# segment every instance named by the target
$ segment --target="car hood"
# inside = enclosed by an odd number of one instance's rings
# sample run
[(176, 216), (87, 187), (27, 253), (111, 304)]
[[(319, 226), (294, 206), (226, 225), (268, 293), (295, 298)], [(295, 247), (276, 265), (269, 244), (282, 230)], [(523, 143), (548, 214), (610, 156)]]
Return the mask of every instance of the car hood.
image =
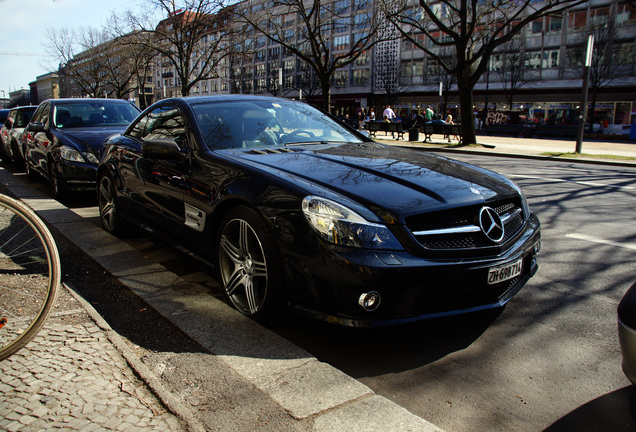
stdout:
[(69, 144), (74, 146), (77, 150), (85, 152), (91, 148), (96, 152), (98, 152), (104, 142), (109, 136), (120, 133), (125, 129), (125, 126), (113, 126), (109, 127), (100, 127), (63, 129), (55, 129), (54, 132), (61, 144)]
[(518, 188), (503, 176), (488, 170), (450, 159), (418, 151), (369, 143), (364, 144), (318, 145), (299, 147), (288, 147), (282, 150), (271, 150), (266, 152), (261, 149), (246, 151), (233, 151), (234, 155), (245, 162), (284, 177), (293, 183), (296, 178), (309, 193), (320, 193), (311, 190), (311, 184), (318, 185), (345, 196), (371, 209), (386, 222), (403, 221), (408, 216), (424, 212), (484, 203), (491, 200), (519, 196)]

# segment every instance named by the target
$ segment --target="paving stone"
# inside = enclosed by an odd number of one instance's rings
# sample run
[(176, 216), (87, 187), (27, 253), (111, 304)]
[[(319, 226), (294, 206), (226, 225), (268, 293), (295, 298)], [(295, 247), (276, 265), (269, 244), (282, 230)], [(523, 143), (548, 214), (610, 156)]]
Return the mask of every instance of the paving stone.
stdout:
[[(153, 429), (161, 432), (170, 430), (183, 431), (181, 424), (172, 414), (166, 413), (163, 407), (136, 377), (99, 327), (92, 325), (85, 329), (80, 326), (67, 326), (47, 323), (47, 328), (34, 339), (31, 344), (0, 364), (0, 431), (36, 432), (46, 430), (96, 432), (109, 430), (134, 431), (147, 431), (151, 420), (158, 425)], [(150, 404), (151, 410), (143, 404)]]

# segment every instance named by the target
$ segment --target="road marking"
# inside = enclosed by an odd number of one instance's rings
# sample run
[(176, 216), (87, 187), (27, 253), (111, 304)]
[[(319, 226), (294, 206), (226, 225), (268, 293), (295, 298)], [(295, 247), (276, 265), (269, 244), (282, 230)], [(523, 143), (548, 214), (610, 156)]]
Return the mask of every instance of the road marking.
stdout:
[(513, 174), (508, 177), (516, 178), (537, 179), (542, 180), (559, 183), (560, 182), (569, 182), (578, 184), (586, 186), (598, 187), (618, 189), (624, 189), (631, 190), (636, 189), (636, 187), (628, 186), (624, 186), (610, 185), (591, 182), (572, 180), (560, 179), (544, 177), (540, 176), (524, 175), (519, 175)]
[(636, 250), (636, 244), (628, 243), (621, 243), (603, 239), (588, 235), (576, 233), (571, 234), (567, 234), (566, 237), (597, 243), (609, 245), (629, 249)]

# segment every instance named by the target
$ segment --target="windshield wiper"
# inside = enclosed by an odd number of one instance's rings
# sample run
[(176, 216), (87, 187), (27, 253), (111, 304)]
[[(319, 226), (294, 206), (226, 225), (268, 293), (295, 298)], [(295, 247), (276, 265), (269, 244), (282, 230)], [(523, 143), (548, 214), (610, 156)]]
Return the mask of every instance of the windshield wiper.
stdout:
[(290, 142), (284, 143), (284, 146), (301, 145), (306, 145), (325, 144), (329, 144), (334, 142), (326, 141), (297, 141), (299, 142), (293, 141), (295, 142)]

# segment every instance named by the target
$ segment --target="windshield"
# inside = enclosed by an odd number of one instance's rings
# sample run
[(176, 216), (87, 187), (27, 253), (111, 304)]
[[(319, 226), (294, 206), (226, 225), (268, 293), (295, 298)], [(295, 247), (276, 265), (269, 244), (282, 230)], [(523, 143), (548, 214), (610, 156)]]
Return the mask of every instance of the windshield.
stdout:
[(211, 149), (240, 148), (256, 148), (260, 147), (312, 143), (347, 142), (359, 143), (363, 141), (347, 128), (311, 106), (298, 102), (279, 100), (275, 101), (225, 101), (201, 103), (192, 106), (199, 127), (207, 145)]
[(126, 126), (141, 112), (132, 104), (115, 100), (111, 101), (95, 100), (77, 100), (79, 101), (65, 102), (56, 104), (54, 111), (54, 123), (56, 128), (77, 128), (94, 127), (117, 126)]

